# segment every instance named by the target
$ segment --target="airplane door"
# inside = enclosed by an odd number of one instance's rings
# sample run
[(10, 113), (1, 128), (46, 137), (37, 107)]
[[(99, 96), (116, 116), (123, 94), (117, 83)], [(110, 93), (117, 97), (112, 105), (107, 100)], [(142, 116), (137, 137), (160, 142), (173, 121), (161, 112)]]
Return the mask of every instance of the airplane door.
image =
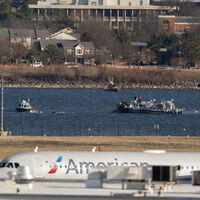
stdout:
[(39, 156), (35, 156), (33, 157), (34, 171), (34, 176), (37, 177), (44, 177), (44, 166), (45, 168), (44, 164), (43, 157)]

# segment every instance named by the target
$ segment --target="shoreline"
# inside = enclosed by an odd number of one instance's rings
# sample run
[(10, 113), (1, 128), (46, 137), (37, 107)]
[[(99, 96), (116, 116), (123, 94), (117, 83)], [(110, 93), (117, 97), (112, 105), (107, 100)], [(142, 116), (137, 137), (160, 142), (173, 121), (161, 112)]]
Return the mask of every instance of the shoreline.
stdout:
[[(5, 81), (4, 86), (4, 88), (53, 88), (57, 89), (55, 88), (78, 89), (103, 89), (107, 88), (107, 83), (103, 82), (91, 82), (84, 81), (86, 82), (74, 81), (51, 82), (35, 81), (25, 81), (17, 83), (10, 83), (7, 81)], [(150, 89), (171, 90), (200, 90), (200, 87), (198, 87), (199, 82), (197, 81), (184, 81), (181, 83), (173, 83), (169, 85), (165, 85), (163, 84), (159, 85), (155, 84), (135, 83), (123, 83), (115, 84), (122, 89)]]

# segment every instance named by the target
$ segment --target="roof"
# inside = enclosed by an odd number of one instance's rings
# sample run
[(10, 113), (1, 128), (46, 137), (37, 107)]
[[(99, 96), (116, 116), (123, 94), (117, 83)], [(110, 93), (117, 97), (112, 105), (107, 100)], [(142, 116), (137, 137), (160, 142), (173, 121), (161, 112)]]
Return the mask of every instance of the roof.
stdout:
[(175, 23), (200, 23), (200, 17), (185, 16), (176, 16), (175, 19)]
[(74, 31), (75, 30), (69, 27), (66, 27), (66, 28), (59, 30), (59, 32), (68, 33), (73, 33)]
[(79, 45), (79, 44), (85, 48), (94, 49), (95, 48), (92, 42), (83, 42), (69, 41), (62, 41), (63, 47), (66, 48), (73, 48), (78, 45)]
[(76, 40), (80, 39), (80, 34), (76, 33), (69, 33), (61, 32), (57, 32), (51, 35), (52, 40), (53, 39), (64, 40), (71, 40), (78, 41)]
[(92, 42), (84, 42), (70, 41), (60, 40), (51, 39), (47, 40), (40, 40), (40, 44), (42, 49), (46, 49), (47, 46), (51, 44), (57, 46), (60, 44), (61, 44), (63, 48), (73, 48), (78, 45), (80, 44), (81, 45), (85, 48), (94, 49), (94, 46)]
[(48, 30), (44, 29), (36, 29), (36, 38), (39, 39), (44, 39), (49, 38), (50, 34)]
[(10, 29), (10, 36), (13, 38), (21, 37), (25, 37), (28, 38), (26, 37), (36, 38), (35, 31), (31, 29)]
[(50, 39), (46, 40), (45, 38), (45, 40), (43, 39), (39, 41), (40, 43), (41, 48), (42, 50), (47, 49), (45, 48), (49, 45), (53, 45), (57, 46), (58, 43), (60, 43), (59, 40), (54, 40)]

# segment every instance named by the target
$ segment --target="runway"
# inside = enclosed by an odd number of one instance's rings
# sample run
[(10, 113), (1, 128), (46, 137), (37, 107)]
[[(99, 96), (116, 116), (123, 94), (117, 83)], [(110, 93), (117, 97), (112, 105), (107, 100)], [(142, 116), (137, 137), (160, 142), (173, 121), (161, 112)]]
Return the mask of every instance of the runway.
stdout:
[(150, 200), (163, 199), (167, 200), (178, 199), (188, 200), (195, 199), (200, 199), (200, 186), (192, 186), (189, 182), (182, 184), (173, 185), (171, 191), (165, 192), (160, 196), (157, 191), (153, 193), (146, 191), (140, 191), (131, 189), (122, 189), (122, 183), (104, 183), (102, 188), (86, 188), (84, 182), (80, 183), (64, 182), (47, 182), (49, 181), (41, 182), (36, 181), (30, 184), (16, 184), (10, 180), (0, 182), (0, 200), (6, 199), (35, 200), (65, 200), (108, 200), (112, 199), (121, 200), (121, 199), (125, 200), (134, 199), (134, 200), (141, 199), (139, 200), (146, 199)]

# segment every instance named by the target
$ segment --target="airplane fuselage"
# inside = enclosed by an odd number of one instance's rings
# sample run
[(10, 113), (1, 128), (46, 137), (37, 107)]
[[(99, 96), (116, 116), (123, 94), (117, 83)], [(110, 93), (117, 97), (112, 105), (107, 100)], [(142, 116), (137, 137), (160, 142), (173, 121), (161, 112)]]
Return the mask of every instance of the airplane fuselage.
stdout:
[(159, 165), (165, 165), (180, 166), (179, 176), (186, 176), (191, 175), (192, 170), (200, 170), (200, 153), (194, 152), (166, 152), (162, 153), (132, 152), (97, 152), (75, 151), (70, 152), (68, 151), (41, 151), (37, 152), (28, 152), (16, 154), (10, 156), (4, 159), (1, 164), (5, 162), (4, 167), (0, 167), (0, 177), (1, 175), (1, 169), (10, 168), (6, 170), (16, 170), (15, 165), (23, 166), (24, 165), (29, 166), (31, 173), (35, 178), (50, 179), (86, 179), (88, 172), (91, 167), (123, 166), (136, 166)]

